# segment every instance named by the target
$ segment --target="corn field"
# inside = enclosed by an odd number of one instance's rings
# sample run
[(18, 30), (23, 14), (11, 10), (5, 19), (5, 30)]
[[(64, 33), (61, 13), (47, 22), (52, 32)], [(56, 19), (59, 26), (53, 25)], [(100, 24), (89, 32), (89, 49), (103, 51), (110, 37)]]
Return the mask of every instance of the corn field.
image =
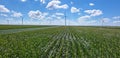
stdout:
[(38, 30), (40, 29), (30, 31), (26, 31), (14, 33), (6, 34), (0, 34), (0, 58), (120, 58), (120, 29), (111, 28), (107, 28), (89, 27), (74, 27), (70, 26), (68, 27), (60, 27), (44, 29)]

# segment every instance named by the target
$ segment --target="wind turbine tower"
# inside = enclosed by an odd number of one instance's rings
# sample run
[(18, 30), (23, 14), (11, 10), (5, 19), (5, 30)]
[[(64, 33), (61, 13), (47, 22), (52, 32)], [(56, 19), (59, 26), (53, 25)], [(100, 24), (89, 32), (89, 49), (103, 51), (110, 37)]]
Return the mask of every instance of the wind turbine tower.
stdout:
[(9, 20), (7, 20), (7, 24), (9, 25)]
[(65, 17), (64, 15), (65, 19), (65, 27), (67, 24), (66, 19), (67, 15), (66, 17), (66, 11), (65, 13)]
[(23, 24), (23, 20), (24, 18), (22, 16), (22, 26)]

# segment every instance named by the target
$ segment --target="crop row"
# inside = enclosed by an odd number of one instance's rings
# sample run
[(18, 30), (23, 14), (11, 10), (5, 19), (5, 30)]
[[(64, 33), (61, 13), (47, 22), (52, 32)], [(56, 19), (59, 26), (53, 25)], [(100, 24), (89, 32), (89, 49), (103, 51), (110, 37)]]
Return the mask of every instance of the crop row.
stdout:
[(89, 28), (85, 27), (56, 27), (58, 28), (53, 28), (40, 30), (32, 31), (27, 31), (18, 33), (8, 34), (0, 35), (0, 57), (3, 58), (18, 58), (16, 57), (23, 58), (119, 58), (120, 56), (120, 35), (119, 37), (120, 33), (119, 29), (116, 30), (112, 29), (108, 29), (102, 28), (104, 29), (99, 28), (95, 28), (93, 27)]

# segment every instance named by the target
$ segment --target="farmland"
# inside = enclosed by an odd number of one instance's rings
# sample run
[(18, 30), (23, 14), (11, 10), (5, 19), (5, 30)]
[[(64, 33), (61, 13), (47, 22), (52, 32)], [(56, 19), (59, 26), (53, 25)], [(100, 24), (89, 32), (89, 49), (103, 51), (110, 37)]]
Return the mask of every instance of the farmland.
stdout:
[(120, 58), (120, 29), (118, 28), (114, 28), (106, 27), (108, 28), (91, 27), (81, 27), (73, 26), (75, 27), (70, 26), (64, 27), (65, 26), (61, 27), (52, 28), (42, 29), (39, 30), (39, 29), (31, 31), (26, 31), (14, 33), (8, 34), (0, 34), (0, 58)]
[(17, 29), (30, 28), (37, 28), (40, 27), (38, 28), (43, 27), (51, 27), (49, 26), (44, 26), (46, 25), (41, 26), (37, 25), (0, 25), (0, 30), (4, 30), (13, 29)]
[[(4, 26), (0, 26), (0, 28), (3, 28), (0, 30), (0, 34), (8, 34), (20, 32), (27, 31), (39, 30), (42, 29), (53, 28), (60, 27), (58, 26), (33, 26), (27, 25), (29, 26), (16, 25), (11, 26), (13, 25), (10, 26), (9, 24), (7, 28), (7, 25)], [(17, 27), (16, 28), (16, 26), (17, 26)], [(4, 29), (4, 30), (3, 31), (3, 29)]]

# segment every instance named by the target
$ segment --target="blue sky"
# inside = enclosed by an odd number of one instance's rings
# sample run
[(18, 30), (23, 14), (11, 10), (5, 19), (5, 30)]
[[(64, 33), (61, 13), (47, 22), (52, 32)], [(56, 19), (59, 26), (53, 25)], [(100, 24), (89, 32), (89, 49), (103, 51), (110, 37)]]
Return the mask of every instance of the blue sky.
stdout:
[(28, 24), (43, 25), (64, 25), (64, 18), (65, 14), (63, 13), (66, 13), (67, 19), (67, 25), (103, 25), (101, 24), (112, 26), (112, 25), (116, 26), (120, 26), (120, 11), (119, 13), (120, 7), (119, 8), (120, 2), (120, 0), (0, 0), (0, 24), (8, 24), (8, 20), (9, 22), (9, 24), (21, 24), (21, 20), (23, 16), (24, 20), (24, 24)]

